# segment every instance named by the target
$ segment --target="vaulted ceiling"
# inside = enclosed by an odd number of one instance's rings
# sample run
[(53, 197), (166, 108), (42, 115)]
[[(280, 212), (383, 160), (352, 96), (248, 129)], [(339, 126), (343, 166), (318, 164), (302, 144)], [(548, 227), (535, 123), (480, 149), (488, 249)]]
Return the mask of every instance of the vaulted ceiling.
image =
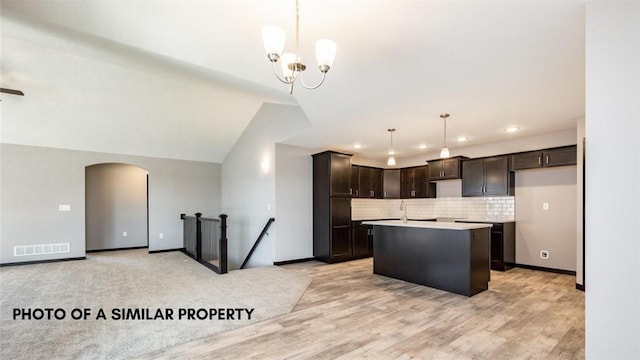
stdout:
[[(319, 80), (313, 49), (314, 40), (327, 37), (335, 41), (338, 47), (336, 59), (324, 85), (313, 91), (296, 88), (292, 97), (287, 94), (287, 88), (274, 77), (262, 46), (261, 30), (264, 25), (275, 24), (285, 28), (288, 35), (286, 49), (293, 49), (294, 0), (176, 1), (24, 1), (2, 0), (2, 16), (45, 27), (50, 32), (69, 33), (99, 47), (110, 47), (112, 53), (122, 52), (118, 65), (143, 67), (155, 58), (181, 69), (190, 69), (191, 77), (229, 87), (235, 92), (245, 91), (257, 100), (300, 104), (314, 128), (283, 142), (288, 144), (319, 149), (333, 149), (360, 153), (373, 158), (383, 158), (389, 146), (388, 128), (395, 127), (394, 144), (399, 157), (435, 150), (443, 145), (443, 126), (439, 113), (450, 113), (447, 142), (452, 149), (524, 136), (555, 132), (575, 127), (576, 119), (584, 115), (584, 1), (496, 1), (301, 0), (301, 53), (309, 69), (302, 75), (310, 82)], [(239, 111), (238, 107), (254, 108), (241, 101), (217, 102), (216, 111), (227, 115), (218, 117), (208, 114), (216, 122), (210, 136), (201, 130), (201, 147), (220, 147), (219, 151), (209, 157), (215, 161), (223, 157), (250, 119), (251, 113)], [(194, 106), (206, 105), (206, 93), (195, 96)], [(180, 126), (190, 126), (189, 118), (199, 118), (192, 114), (181, 120)], [(3, 60), (3, 77), (14, 69)], [(519, 132), (509, 135), (504, 128), (518, 126)], [(179, 100), (188, 108), (189, 99), (184, 93)], [(465, 144), (455, 142), (458, 136), (469, 137)], [(363, 145), (362, 150), (353, 150), (352, 145), (357, 142)], [(418, 144), (428, 144), (428, 150), (418, 150)], [(227, 133), (227, 142), (215, 137)], [(128, 53), (133, 65), (126, 65)], [(73, 52), (75, 47), (68, 45), (66, 51)]]

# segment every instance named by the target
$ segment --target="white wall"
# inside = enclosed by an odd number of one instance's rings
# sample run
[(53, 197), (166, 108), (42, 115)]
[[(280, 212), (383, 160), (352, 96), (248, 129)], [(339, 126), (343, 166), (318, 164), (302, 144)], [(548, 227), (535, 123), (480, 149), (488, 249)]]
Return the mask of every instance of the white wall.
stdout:
[[(217, 216), (220, 212), (220, 164), (81, 151), (8, 144), (0, 144), (2, 150), (1, 195), (0, 263), (6, 263), (55, 259), (85, 256), (85, 166), (101, 163), (122, 163), (134, 165), (149, 170), (149, 251), (181, 248), (183, 235), (180, 214), (201, 212), (208, 216)], [(70, 243), (70, 253), (21, 257), (13, 257), (13, 246), (18, 245), (33, 245), (51, 243)], [(58, 212), (58, 204), (70, 204), (70, 212)], [(158, 238), (160, 233), (164, 234), (163, 239)]]
[(316, 152), (306, 148), (280, 144), (276, 144), (275, 150), (276, 194), (278, 235), (275, 244), (275, 261), (283, 261), (301, 259), (313, 257), (313, 234), (312, 230), (313, 220), (313, 196), (312, 179), (313, 171), (311, 154)]
[(640, 245), (638, 227), (640, 223), (640, 151), (639, 147), (640, 121), (640, 2), (591, 1), (586, 4), (586, 166), (586, 241), (585, 245), (586, 257), (585, 279), (586, 295), (586, 359), (640, 359)]
[(224, 158), (262, 103), (274, 99), (259, 91), (253, 91), (252, 85), (244, 81), (242, 90), (220, 75), (104, 39), (38, 24), (24, 23), (3, 13), (1, 22), (2, 70), (0, 81), (4, 87), (22, 89), (26, 96), (2, 96), (2, 132), (0, 140), (7, 143), (91, 151), (221, 163)]
[[(516, 171), (515, 182), (516, 256), (516, 263), (521, 264), (572, 271), (576, 271), (576, 208), (577, 204), (576, 183), (576, 166), (556, 167)], [(550, 255), (548, 259), (542, 259), (539, 252), (543, 250), (548, 251)], [(546, 211), (541, 207), (545, 202), (550, 206)]]
[(583, 237), (584, 231), (583, 232), (584, 200), (583, 192), (584, 190), (584, 145), (583, 141), (585, 137), (585, 118), (579, 118), (577, 124), (577, 163), (576, 167), (577, 171), (576, 186), (576, 197), (577, 195), (576, 205), (576, 284), (584, 285), (583, 275), (584, 275)]
[(239, 268), (269, 218), (275, 217), (276, 221), (253, 255), (248, 267), (271, 265), (275, 260), (275, 241), (279, 227), (279, 219), (276, 215), (276, 187), (275, 144), (309, 128), (311, 124), (304, 113), (298, 106), (282, 105), (265, 103), (260, 108), (222, 163), (222, 209), (228, 216), (228, 260), (230, 269)]

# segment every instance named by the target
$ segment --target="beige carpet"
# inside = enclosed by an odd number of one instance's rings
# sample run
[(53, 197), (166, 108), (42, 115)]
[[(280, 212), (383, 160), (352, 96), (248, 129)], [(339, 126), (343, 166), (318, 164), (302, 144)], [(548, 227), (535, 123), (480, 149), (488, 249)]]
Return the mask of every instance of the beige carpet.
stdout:
[[(179, 252), (150, 254), (145, 249), (90, 254), (85, 260), (0, 268), (0, 359), (118, 359), (146, 353), (229, 329), (253, 323), (290, 312), (310, 282), (308, 278), (274, 266), (234, 271), (224, 275), (218, 275)], [(187, 309), (234, 308), (254, 308), (250, 321), (246, 319), (248, 313), (242, 312), (243, 320), (177, 320), (179, 308)], [(149, 308), (153, 317), (156, 310), (168, 308), (174, 311), (173, 320), (112, 320), (111, 315), (114, 308)], [(64, 320), (13, 320), (13, 308), (62, 308), (66, 312)], [(92, 312), (88, 320), (71, 320), (72, 309), (88, 308)], [(104, 309), (107, 319), (95, 320), (99, 309)]]

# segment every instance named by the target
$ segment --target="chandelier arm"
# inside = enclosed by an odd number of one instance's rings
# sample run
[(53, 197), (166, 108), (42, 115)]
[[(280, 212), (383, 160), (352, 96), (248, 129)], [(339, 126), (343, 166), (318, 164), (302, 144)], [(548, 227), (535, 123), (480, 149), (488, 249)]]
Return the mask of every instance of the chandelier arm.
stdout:
[(309, 89), (315, 89), (319, 87), (323, 84), (324, 81), (326, 76), (326, 72), (322, 72), (322, 77), (319, 83), (314, 86), (309, 86), (305, 84), (301, 76), (300, 78), (300, 82), (304, 88)]
[(276, 62), (272, 62), (273, 64), (273, 71), (276, 78), (280, 81), (285, 84), (291, 84), (295, 81), (297, 76), (296, 72), (294, 72), (294, 75), (290, 81), (288, 81), (280, 76), (277, 71), (277, 67)]

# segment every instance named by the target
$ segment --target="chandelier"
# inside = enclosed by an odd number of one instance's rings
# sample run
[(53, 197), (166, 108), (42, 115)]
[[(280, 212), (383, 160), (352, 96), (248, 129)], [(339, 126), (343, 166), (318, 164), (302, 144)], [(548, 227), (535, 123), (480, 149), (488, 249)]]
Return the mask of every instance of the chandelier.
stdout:
[[(281, 27), (271, 25), (263, 27), (263, 40), (268, 59), (273, 63), (273, 70), (276, 77), (282, 82), (289, 85), (289, 94), (293, 93), (294, 82), (299, 78), (302, 86), (307, 89), (316, 89), (324, 82), (326, 74), (330, 69), (334, 60), (336, 52), (336, 45), (333, 41), (326, 39), (321, 39), (316, 42), (316, 57), (319, 69), (322, 75), (321, 81), (313, 86), (309, 86), (304, 83), (300, 75), (306, 68), (299, 54), (299, 1), (296, 0), (295, 44), (295, 53), (282, 53), (285, 41), (285, 32)], [(276, 63), (280, 61), (282, 70), (282, 77), (278, 73)]]

